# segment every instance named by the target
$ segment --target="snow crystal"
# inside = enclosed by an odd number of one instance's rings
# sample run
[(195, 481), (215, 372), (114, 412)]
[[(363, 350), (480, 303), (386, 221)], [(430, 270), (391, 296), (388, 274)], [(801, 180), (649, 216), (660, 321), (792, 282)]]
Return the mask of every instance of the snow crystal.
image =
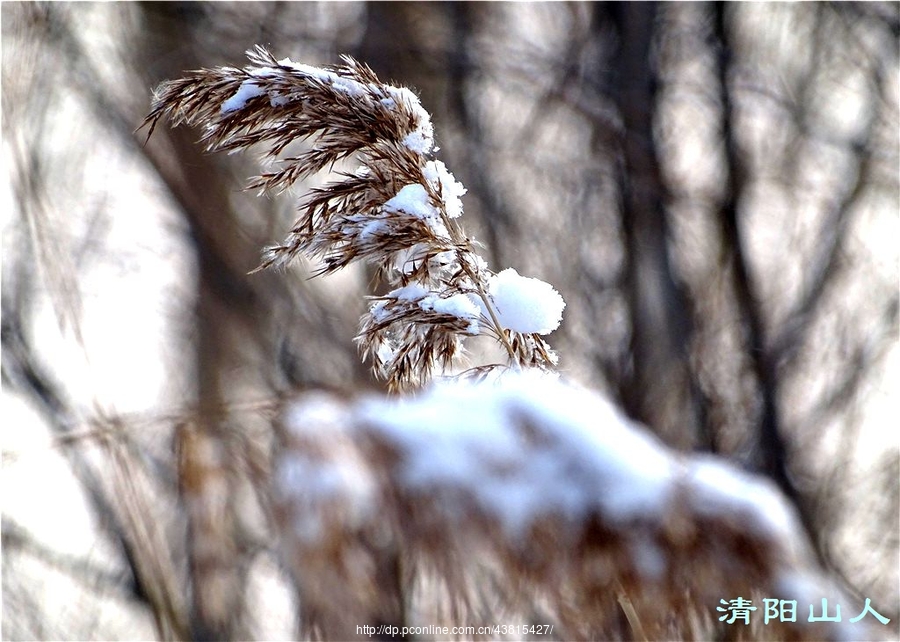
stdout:
[[(491, 279), (489, 286), (489, 294), (500, 324), (504, 328), (523, 333), (550, 334), (560, 325), (565, 302), (559, 294), (549, 283), (533, 278), (520, 276), (515, 269), (508, 268)], [(489, 317), (482, 300), (473, 298), (476, 303), (480, 305), (485, 316)]]

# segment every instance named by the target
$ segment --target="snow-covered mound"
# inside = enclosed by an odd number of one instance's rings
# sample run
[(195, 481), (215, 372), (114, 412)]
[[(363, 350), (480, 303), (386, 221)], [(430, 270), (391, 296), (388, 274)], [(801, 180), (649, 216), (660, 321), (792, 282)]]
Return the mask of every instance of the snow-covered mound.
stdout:
[(550, 613), (562, 637), (697, 637), (719, 616), (720, 600), (755, 599), (760, 624), (764, 618), (763, 599), (798, 600), (796, 622), (767, 621), (767, 635), (836, 639), (865, 637), (865, 624), (808, 622), (803, 610), (827, 597), (833, 603), (840, 598), (818, 574), (793, 508), (768, 480), (750, 475), (717, 458), (674, 453), (597, 394), (536, 373), (511, 373), (485, 383), (444, 382), (411, 399), (347, 398), (322, 391), (304, 394), (287, 408), (282, 418), (284, 438), (274, 472), (276, 507), (287, 559), (320, 628), (331, 636), (353, 635), (353, 623), (432, 617), (427, 595), (397, 611), (419, 577), (435, 571), (445, 599), (478, 611), (487, 607), (478, 586), (487, 584), (524, 608)]

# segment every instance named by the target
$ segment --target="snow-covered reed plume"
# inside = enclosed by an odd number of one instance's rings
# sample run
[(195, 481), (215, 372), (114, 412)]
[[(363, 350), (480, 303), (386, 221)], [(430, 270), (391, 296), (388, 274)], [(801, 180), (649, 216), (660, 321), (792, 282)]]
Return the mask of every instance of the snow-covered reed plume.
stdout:
[[(283, 266), (300, 254), (321, 261), (321, 273), (333, 272), (359, 259), (372, 263), (391, 291), (374, 298), (361, 322), (360, 349), (394, 390), (425, 383), (435, 370), (445, 371), (461, 353), (464, 338), (487, 334), (501, 343), (508, 355), (508, 365), (552, 369), (558, 359), (541, 336), (558, 328), (565, 302), (548, 283), (520, 276), (511, 268), (494, 275), (476, 252), (459, 224), (465, 189), (434, 155), (436, 149), (431, 118), (411, 90), (381, 83), (369, 67), (345, 56), (340, 66), (322, 68), (276, 59), (262, 47), (247, 52), (252, 65), (244, 69), (226, 67), (189, 72), (184, 78), (163, 83), (155, 94), (152, 109), (144, 124), (152, 131), (160, 118), (202, 127), (202, 141), (209, 151), (237, 151), (262, 142), (277, 168), (256, 178), (249, 187), (279, 190), (344, 160), (358, 164), (352, 171), (338, 173), (338, 180), (310, 191), (300, 204), (298, 220), (283, 243), (265, 249), (259, 269)], [(290, 143), (308, 139), (311, 145), (299, 155), (281, 157)]]

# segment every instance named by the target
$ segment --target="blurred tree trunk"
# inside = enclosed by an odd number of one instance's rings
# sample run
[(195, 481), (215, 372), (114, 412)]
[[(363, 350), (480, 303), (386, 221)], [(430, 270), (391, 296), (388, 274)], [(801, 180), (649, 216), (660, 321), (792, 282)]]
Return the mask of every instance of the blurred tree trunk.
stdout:
[(673, 271), (669, 253), (669, 226), (665, 204), (665, 195), (654, 138), (657, 81), (652, 51), (658, 20), (658, 8), (655, 2), (637, 3), (611, 3), (606, 8), (619, 36), (619, 45), (612, 61), (615, 70), (613, 92), (622, 120), (618, 168), (626, 262), (624, 284), (631, 316), (630, 367), (619, 388), (628, 414), (654, 429), (669, 443), (684, 449), (694, 448), (697, 433), (705, 428), (687, 358), (693, 328), (685, 295)]
[(728, 170), (728, 176), (724, 199), (718, 217), (724, 254), (723, 268), (731, 277), (731, 285), (744, 327), (744, 345), (751, 362), (762, 408), (755, 436), (753, 464), (768, 476), (796, 503), (801, 503), (796, 488), (788, 476), (786, 448), (782, 437), (777, 401), (778, 393), (777, 374), (768, 345), (763, 320), (747, 258), (746, 248), (747, 242), (742, 232), (738, 203), (744, 191), (747, 171), (738, 150), (733, 123), (733, 104), (729, 83), (730, 59), (732, 48), (729, 43), (726, 21), (726, 5), (716, 1), (714, 9), (714, 32), (717, 48), (717, 67), (722, 106), (722, 133)]
[[(247, 564), (240, 549), (241, 538), (236, 513), (238, 471), (243, 470), (239, 418), (230, 415), (228, 408), (245, 387), (264, 385), (253, 373), (253, 367), (269, 368), (275, 363), (268, 320), (273, 316), (273, 291), (278, 291), (277, 275), (263, 274), (248, 277), (246, 272), (257, 264), (259, 243), (244, 233), (228, 196), (238, 188), (229, 182), (218, 159), (204, 154), (197, 142), (198, 132), (185, 128), (160, 128), (145, 149), (183, 213), (194, 249), (197, 268), (196, 299), (194, 312), (196, 412), (193, 418), (181, 424), (176, 437), (180, 488), (188, 522), (188, 551), (192, 583), (192, 635), (198, 639), (218, 640), (240, 638)], [(154, 85), (164, 79), (180, 77), (184, 70), (210, 64), (200, 60), (195, 48), (199, 39), (194, 31), (204, 26), (203, 7), (178, 3), (142, 3), (140, 16), (146, 37), (138, 52)]]

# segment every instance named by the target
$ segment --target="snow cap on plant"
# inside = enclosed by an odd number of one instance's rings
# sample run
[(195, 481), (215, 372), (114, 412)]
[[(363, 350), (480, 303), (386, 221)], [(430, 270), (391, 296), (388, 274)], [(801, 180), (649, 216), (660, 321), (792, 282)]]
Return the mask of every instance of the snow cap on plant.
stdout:
[(523, 333), (549, 334), (559, 327), (562, 320), (562, 313), (565, 307), (565, 302), (556, 290), (549, 284), (538, 279), (520, 276), (514, 268), (508, 268), (490, 278), (489, 291), (490, 297), (497, 313), (498, 320), (503, 328)]

